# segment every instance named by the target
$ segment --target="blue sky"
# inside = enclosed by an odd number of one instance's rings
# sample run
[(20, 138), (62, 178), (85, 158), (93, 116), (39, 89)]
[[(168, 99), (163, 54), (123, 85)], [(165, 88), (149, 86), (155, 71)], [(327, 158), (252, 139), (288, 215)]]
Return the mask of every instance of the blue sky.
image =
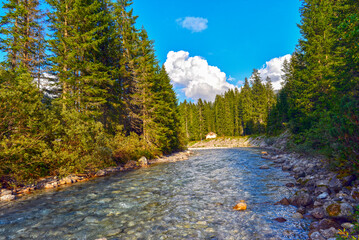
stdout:
[[(253, 68), (259, 69), (263, 78), (271, 77), (274, 85), (278, 89), (280, 85), (280, 69), (284, 58), (288, 59), (294, 50), (300, 36), (297, 25), (300, 21), (299, 9), (301, 0), (259, 0), (255, 1), (247, 0), (153, 0), (133, 0), (134, 14), (139, 16), (137, 23), (138, 27), (144, 26), (150, 37), (155, 43), (156, 54), (161, 64), (166, 63), (166, 68), (181, 102), (186, 99), (195, 101), (199, 98), (210, 101), (214, 99), (215, 95), (234, 87), (240, 87), (245, 77), (250, 77)], [(171, 58), (166, 58), (170, 52)], [(0, 9), (0, 16), (4, 11)], [(191, 29), (190, 26), (198, 28)]]
[[(137, 22), (139, 26), (143, 25), (148, 32), (150, 38), (155, 41), (155, 47), (158, 58), (162, 64), (167, 60), (167, 54), (171, 51), (177, 52), (182, 50), (189, 53), (189, 57), (199, 56), (207, 61), (209, 66), (215, 66), (225, 73), (227, 78), (231, 76), (234, 80), (229, 82), (234, 85), (240, 85), (240, 81), (251, 75), (253, 68), (261, 69), (265, 63), (272, 59), (284, 56), (293, 52), (300, 36), (297, 25), (300, 21), (299, 9), (301, 4), (299, 0), (259, 0), (255, 1), (247, 0), (157, 0), (134, 0), (133, 8), (135, 14), (139, 16)], [(194, 17), (206, 19), (208, 27), (202, 31), (194, 32), (181, 26), (181, 22), (187, 17)], [(175, 86), (181, 101), (187, 96), (183, 91), (183, 86)], [(196, 95), (191, 98), (196, 100)]]

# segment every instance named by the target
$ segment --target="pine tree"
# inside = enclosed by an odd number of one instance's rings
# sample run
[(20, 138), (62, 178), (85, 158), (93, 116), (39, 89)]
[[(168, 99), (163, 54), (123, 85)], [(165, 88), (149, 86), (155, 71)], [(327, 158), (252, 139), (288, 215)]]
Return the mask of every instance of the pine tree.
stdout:
[(255, 126), (257, 132), (263, 132), (265, 128), (266, 116), (267, 118), (266, 109), (266, 92), (265, 87), (263, 84), (260, 76), (258, 70), (254, 69), (251, 77), (252, 81), (251, 95), (253, 100), (253, 119)]
[(156, 144), (159, 149), (164, 153), (170, 153), (182, 149), (184, 145), (184, 138), (183, 133), (181, 130), (181, 124), (179, 116), (179, 112), (176, 95), (173, 89), (169, 78), (167, 74), (164, 65), (160, 71), (158, 75), (158, 79), (154, 85), (154, 118), (153, 120), (155, 124), (153, 127), (153, 135), (156, 139)]
[(99, 117), (101, 114), (101, 106), (106, 103), (108, 85), (112, 85), (112, 81), (108, 75), (108, 70), (101, 61), (96, 57), (99, 50), (99, 46), (105, 41), (105, 36), (99, 34), (107, 27), (103, 20), (104, 16), (102, 3), (98, 1), (86, 1), (82, 0), (68, 1), (48, 0), (49, 5), (53, 6), (53, 10), (49, 15), (54, 38), (50, 41), (51, 50), (54, 56), (51, 58), (52, 66), (52, 71), (57, 74), (59, 84), (62, 90), (61, 101), (64, 110), (75, 110), (89, 117)]
[(249, 85), (249, 82), (247, 78), (245, 78), (245, 82), (244, 85), (241, 90), (240, 94), (240, 98), (239, 111), (241, 118), (243, 133), (243, 135), (247, 135), (252, 134), (253, 130), (253, 101), (251, 95), (251, 89)]
[(16, 70), (23, 67), (30, 72), (32, 77), (35, 77), (39, 75), (38, 73), (44, 63), (44, 50), (43, 29), (41, 25), (43, 17), (39, 10), (39, 2), (36, 0), (29, 0), (25, 1), (21, 0), (10, 0), (2, 6), (6, 13), (2, 18), (0, 23), (1, 27), (0, 31), (1, 37), (1, 49), (7, 53), (6, 59), (3, 63), (6, 67), (12, 70)]

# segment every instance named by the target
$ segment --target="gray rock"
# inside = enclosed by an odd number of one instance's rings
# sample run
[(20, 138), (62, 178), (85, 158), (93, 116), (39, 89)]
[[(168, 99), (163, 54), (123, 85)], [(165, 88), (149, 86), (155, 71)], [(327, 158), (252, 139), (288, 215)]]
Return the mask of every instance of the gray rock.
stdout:
[(317, 198), (321, 199), (325, 199), (330, 195), (326, 192), (324, 192), (317, 197)]
[(323, 230), (321, 230), (323, 229), (319, 230), (323, 237), (328, 238), (335, 237), (337, 233), (337, 230), (333, 227), (331, 227), (331, 228)]
[(296, 207), (304, 206), (304, 207), (308, 206), (313, 203), (313, 200), (309, 194), (301, 191), (298, 191), (295, 195), (290, 198), (290, 201), (291, 205), (298, 206)]
[(301, 213), (297, 212), (295, 213), (294, 213), (292, 217), (295, 219), (303, 219), (303, 215)]
[(310, 239), (313, 240), (327, 240), (318, 232), (314, 232), (310, 235)]
[(319, 201), (315, 201), (313, 205), (315, 207), (323, 206), (323, 202)]
[(316, 207), (318, 208), (314, 208), (310, 213), (314, 218), (319, 219), (323, 219), (325, 215), (325, 211), (323, 207)]
[(106, 171), (102, 170), (100, 170), (94, 175), (97, 177), (101, 177), (106, 176), (107, 172), (106, 174)]
[(352, 231), (354, 228), (355, 227), (354, 224), (350, 223), (351, 222), (347, 222), (342, 224), (341, 223), (341, 227), (342, 227), (348, 230)]
[(143, 166), (148, 166), (148, 159), (144, 156), (142, 156), (138, 161), (140, 165), (140, 166), (145, 167)]
[(329, 184), (328, 180), (320, 180), (316, 182), (316, 186), (319, 187), (324, 187), (322, 186), (327, 187)]
[(274, 160), (273, 162), (279, 164), (281, 164), (285, 162), (285, 160), (283, 159), (276, 159), (278, 160)]
[(294, 167), (291, 165), (283, 165), (282, 168), (283, 171), (289, 171)]
[(336, 228), (340, 228), (340, 225), (335, 221), (334, 220), (325, 218), (325, 219), (320, 220), (316, 228), (321, 229), (328, 229), (332, 227)]
[(342, 182), (335, 176), (331, 179), (330, 180), (328, 186), (328, 187), (336, 192), (340, 190), (343, 186)]
[(0, 190), (0, 196), (8, 195), (12, 194), (12, 191), (4, 188)]
[(15, 199), (16, 198), (15, 195), (9, 194), (7, 195), (3, 195), (0, 197), (0, 201), (11, 201)]
[(324, 203), (324, 205), (325, 215), (329, 217), (336, 218), (343, 218), (347, 219), (351, 218), (354, 211), (354, 208), (349, 204), (345, 202), (343, 203), (331, 201)]

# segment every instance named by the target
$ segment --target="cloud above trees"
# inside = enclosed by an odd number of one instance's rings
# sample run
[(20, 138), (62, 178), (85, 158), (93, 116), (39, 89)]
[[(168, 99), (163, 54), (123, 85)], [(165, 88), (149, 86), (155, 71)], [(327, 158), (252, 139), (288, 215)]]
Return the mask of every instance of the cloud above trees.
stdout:
[(206, 60), (198, 56), (192, 57), (189, 56), (189, 52), (183, 51), (173, 52), (175, 51), (170, 51), (167, 56), (167, 59), (164, 65), (169, 76), (174, 86), (181, 91), (183, 91), (186, 97), (195, 100), (201, 99), (209, 101), (214, 101), (216, 95), (221, 94), (230, 89), (235, 88), (234, 85), (227, 82), (227, 78), (225, 73), (215, 66), (210, 66)]
[(282, 83), (283, 81), (281, 76), (283, 75), (282, 68), (282, 67), (284, 60), (285, 60), (289, 61), (291, 59), (291, 55), (287, 53), (287, 55), (280, 57), (271, 59), (271, 60), (266, 62), (266, 63), (259, 71), (260, 76), (264, 82), (268, 77), (271, 79), (274, 90), (278, 90), (282, 88)]

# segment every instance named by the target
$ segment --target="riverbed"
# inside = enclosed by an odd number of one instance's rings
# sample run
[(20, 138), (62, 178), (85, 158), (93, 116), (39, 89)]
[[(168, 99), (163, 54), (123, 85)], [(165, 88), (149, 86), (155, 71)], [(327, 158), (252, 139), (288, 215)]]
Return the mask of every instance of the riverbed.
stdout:
[[(273, 204), (284, 198), (291, 196), (296, 189), (285, 187), (286, 183), (295, 182), (291, 176), (272, 165), (270, 160), (262, 159), (259, 148), (234, 148), (232, 149), (216, 149), (198, 150), (188, 161), (160, 164), (130, 172), (120, 173), (61, 189), (40, 192), (9, 204), (0, 208), (0, 239), (97, 239), (101, 238), (112, 239), (251, 239), (307, 239), (309, 221), (293, 218), (296, 207)], [(239, 212), (232, 209), (241, 200), (246, 200), (248, 210)], [(273, 220), (280, 217), (288, 221), (281, 223)], [(268, 165), (270, 169), (259, 169), (264, 165)]]

